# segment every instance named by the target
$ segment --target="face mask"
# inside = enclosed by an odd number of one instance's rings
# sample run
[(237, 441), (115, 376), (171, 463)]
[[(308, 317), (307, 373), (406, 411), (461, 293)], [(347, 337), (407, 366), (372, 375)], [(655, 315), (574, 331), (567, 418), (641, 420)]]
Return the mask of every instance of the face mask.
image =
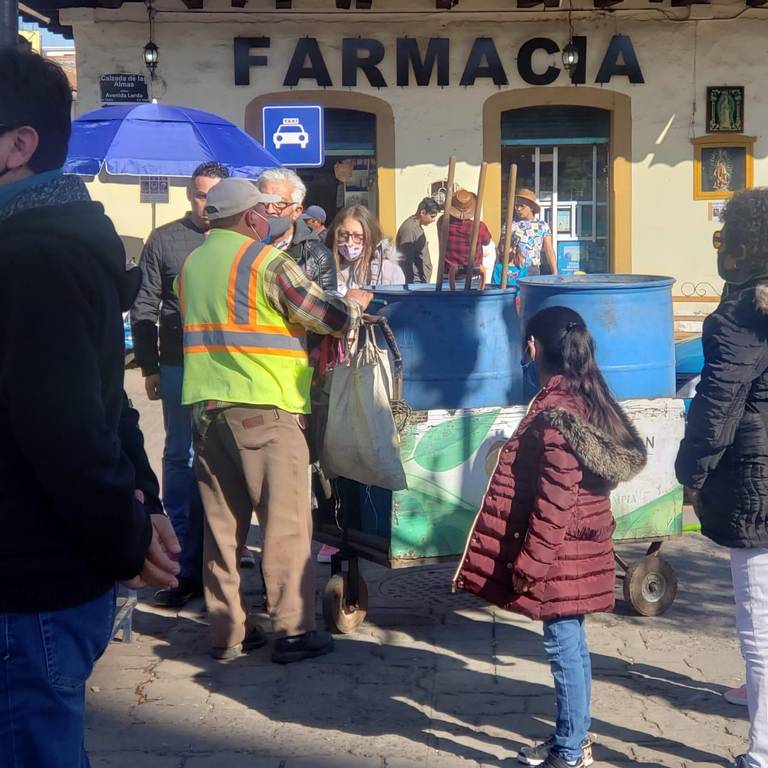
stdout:
[(259, 218), (259, 223), (263, 226), (257, 227), (253, 225), (249, 225), (256, 236), (256, 238), (266, 244), (270, 244), (286, 232), (290, 227), (292, 222), (289, 216), (264, 216), (255, 211), (253, 211)]
[(353, 262), (357, 260), (362, 256), (364, 248), (363, 244), (344, 244), (339, 246), (340, 255), (348, 261)]
[(289, 230), (293, 223), (291, 217), (283, 215), (285, 216), (268, 216), (267, 220), (269, 224), (269, 230), (267, 236), (264, 240), (265, 243), (273, 243), (282, 235)]

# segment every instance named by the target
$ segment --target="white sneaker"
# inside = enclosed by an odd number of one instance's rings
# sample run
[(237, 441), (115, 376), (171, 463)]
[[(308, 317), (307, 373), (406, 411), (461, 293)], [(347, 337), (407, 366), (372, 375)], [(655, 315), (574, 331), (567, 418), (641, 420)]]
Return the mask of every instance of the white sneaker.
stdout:
[[(554, 742), (554, 736), (551, 736), (545, 741), (537, 745), (522, 747), (519, 752), (517, 758), (520, 763), (531, 766), (539, 766), (544, 763), (550, 752)], [(590, 733), (582, 745), (582, 757), (583, 765), (587, 768), (594, 763), (592, 749), (593, 740)]]
[(747, 693), (747, 686), (745, 684), (739, 687), (731, 689), (726, 691), (723, 696), (728, 703), (739, 706), (748, 706)]

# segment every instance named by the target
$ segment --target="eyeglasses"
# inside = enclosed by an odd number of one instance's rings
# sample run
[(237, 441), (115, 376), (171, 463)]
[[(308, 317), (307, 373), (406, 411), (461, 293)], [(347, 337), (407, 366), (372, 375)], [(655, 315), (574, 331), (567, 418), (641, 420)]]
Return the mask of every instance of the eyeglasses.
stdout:
[(713, 233), (712, 238), (712, 244), (715, 250), (719, 251), (723, 244), (722, 234), (722, 230), (718, 230)]
[(278, 202), (276, 203), (270, 203), (264, 204), (264, 209), (267, 213), (272, 214), (282, 215), (287, 209), (297, 204), (296, 203), (290, 202)]
[(364, 243), (365, 239), (364, 234), (348, 232), (344, 230), (340, 230), (338, 233), (338, 238), (340, 242), (346, 242), (350, 241), (355, 244), (359, 245)]

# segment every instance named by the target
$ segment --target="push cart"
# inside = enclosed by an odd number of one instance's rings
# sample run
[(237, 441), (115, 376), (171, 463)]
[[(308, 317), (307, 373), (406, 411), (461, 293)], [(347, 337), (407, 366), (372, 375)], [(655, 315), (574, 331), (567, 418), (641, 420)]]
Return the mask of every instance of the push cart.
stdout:
[[(364, 620), (368, 606), (368, 589), (359, 567), (360, 558), (394, 569), (458, 560), (501, 449), (527, 411), (525, 406), (492, 407), (411, 411), (403, 401), (403, 363), (398, 344), (384, 317), (375, 321), (391, 351), (394, 364), (393, 412), (400, 431), (400, 450), (408, 484), (407, 490), (392, 492), (339, 477), (319, 491), (315, 538), (340, 550), (331, 559), (331, 576), (323, 595), (323, 614), (330, 628), (344, 634), (354, 632)], [(616, 525), (615, 541), (649, 543), (645, 556), (632, 564), (617, 555), (618, 577), (623, 578), (625, 599), (636, 612), (645, 616), (660, 615), (670, 607), (676, 597), (677, 581), (672, 566), (659, 554), (663, 541), (682, 535), (683, 490), (674, 477), (674, 458), (683, 432), (684, 408), (682, 401), (672, 398), (626, 400), (621, 403), (648, 446), (648, 465), (635, 479), (618, 487), (611, 496)]]

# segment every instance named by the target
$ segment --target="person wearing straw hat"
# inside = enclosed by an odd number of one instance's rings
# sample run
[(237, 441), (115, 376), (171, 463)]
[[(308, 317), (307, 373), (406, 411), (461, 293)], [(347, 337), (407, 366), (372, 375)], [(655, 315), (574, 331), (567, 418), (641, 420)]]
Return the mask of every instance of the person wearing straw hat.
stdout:
[[(533, 191), (522, 187), (515, 196), (515, 220), (512, 226), (512, 251), (518, 266), (525, 269), (527, 275), (557, 274), (557, 261), (552, 242), (551, 229), (546, 222), (538, 218), (540, 206)], [(547, 262), (542, 264), (542, 252)]]
[[(448, 236), (445, 252), (445, 265), (446, 271), (464, 268), (470, 263), (470, 253), (474, 218), (477, 205), (477, 198), (475, 194), (465, 189), (459, 189), (452, 197), (447, 210), (450, 217)], [(481, 221), (479, 227), (479, 237), (472, 262), (473, 266), (482, 265), (483, 246), (487, 246), (491, 241), (491, 235), (485, 223)], [(438, 233), (442, 233), (442, 228), (438, 222)]]

